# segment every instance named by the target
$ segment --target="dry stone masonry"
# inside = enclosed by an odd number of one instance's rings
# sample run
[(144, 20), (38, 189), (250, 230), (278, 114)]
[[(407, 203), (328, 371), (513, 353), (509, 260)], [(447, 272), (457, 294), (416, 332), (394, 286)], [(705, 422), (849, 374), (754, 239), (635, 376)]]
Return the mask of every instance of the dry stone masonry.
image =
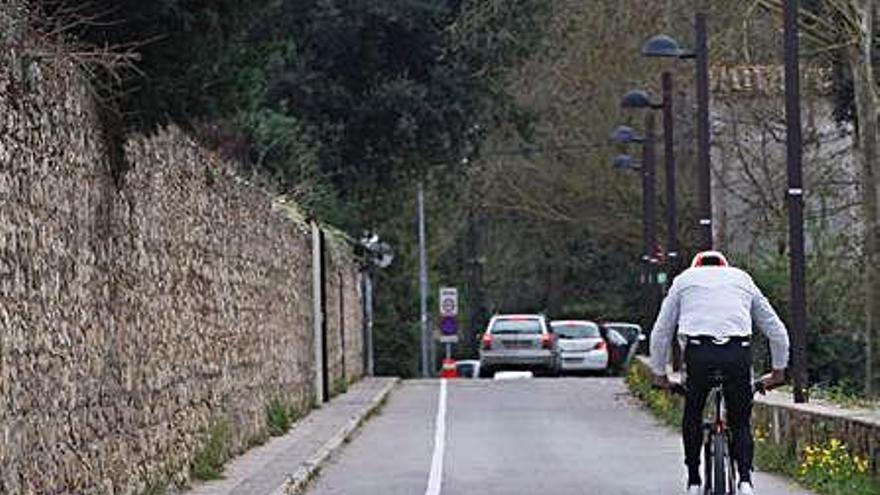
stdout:
[[(150, 480), (186, 483), (190, 464), (208, 425), (219, 418), (230, 424), (232, 451), (239, 451), (266, 432), (266, 406), (275, 399), (303, 411), (314, 402), (314, 350), (311, 239), (309, 230), (280, 211), (264, 192), (237, 177), (228, 165), (175, 128), (130, 140), (125, 149), (130, 167), (124, 175), (111, 173), (94, 103), (87, 86), (75, 69), (62, 61), (31, 60), (22, 52), (4, 46), (0, 69), (0, 494), (130, 494), (143, 492)], [(350, 260), (331, 258), (327, 275), (329, 373), (337, 389), (361, 375), (361, 300), (358, 270)]]

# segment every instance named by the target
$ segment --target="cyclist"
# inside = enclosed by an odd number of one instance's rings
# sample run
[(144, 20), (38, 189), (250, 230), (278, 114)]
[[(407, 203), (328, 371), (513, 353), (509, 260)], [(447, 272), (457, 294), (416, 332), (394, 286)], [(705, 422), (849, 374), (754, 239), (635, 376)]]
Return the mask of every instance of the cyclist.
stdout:
[(737, 490), (740, 495), (754, 494), (751, 477), (753, 454), (753, 441), (750, 422), (753, 393), (750, 341), (753, 321), (769, 340), (773, 372), (760, 379), (767, 389), (783, 383), (789, 352), (789, 340), (786, 328), (758, 287), (746, 272), (730, 266), (724, 255), (717, 251), (707, 251), (696, 254), (690, 267), (676, 277), (662, 305), (651, 335), (650, 353), (654, 384), (665, 389), (670, 387), (666, 369), (669, 349), (672, 343), (674, 331), (678, 326), (679, 342), (683, 345), (686, 374), (686, 395), (682, 431), (688, 477), (686, 494), (701, 495), (700, 456), (702, 437), (702, 413), (711, 385), (709, 378), (711, 370), (720, 370), (724, 376), (723, 391), (732, 438), (732, 458), (736, 462), (739, 479)]

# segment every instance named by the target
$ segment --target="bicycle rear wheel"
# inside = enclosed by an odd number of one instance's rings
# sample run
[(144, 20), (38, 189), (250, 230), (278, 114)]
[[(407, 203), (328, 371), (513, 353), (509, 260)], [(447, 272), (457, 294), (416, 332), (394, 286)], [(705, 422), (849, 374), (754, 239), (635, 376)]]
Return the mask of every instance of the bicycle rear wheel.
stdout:
[(729, 495), (731, 492), (728, 485), (729, 481), (728, 472), (730, 468), (730, 461), (727, 443), (725, 436), (721, 434), (714, 434), (712, 438), (713, 462), (712, 495)]

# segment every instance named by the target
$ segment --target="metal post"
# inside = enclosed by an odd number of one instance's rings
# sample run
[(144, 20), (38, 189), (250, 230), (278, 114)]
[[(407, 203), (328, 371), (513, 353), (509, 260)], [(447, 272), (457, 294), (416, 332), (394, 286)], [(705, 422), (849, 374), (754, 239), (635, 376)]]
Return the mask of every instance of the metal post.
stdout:
[(643, 148), (643, 154), (642, 175), (643, 179), (644, 249), (643, 258), (646, 264), (647, 283), (648, 295), (647, 322), (652, 322), (656, 312), (657, 302), (656, 266), (657, 260), (655, 256), (656, 242), (656, 208), (655, 147), (654, 116), (652, 112), (647, 112), (645, 118), (645, 136)]
[(805, 280), (805, 266), (803, 216), (802, 143), (800, 115), (799, 63), (798, 59), (799, 51), (797, 18), (798, 14), (798, 0), (785, 0), (784, 19), (785, 87), (785, 106), (786, 110), (788, 187), (787, 195), (789, 212), (791, 291), (791, 325), (790, 329), (792, 345), (791, 362), (794, 402), (803, 403), (808, 401), (807, 378)]
[(365, 370), (366, 376), (374, 376), (374, 362), (373, 339), (373, 279), (372, 268), (367, 268), (364, 272), (364, 301), (365, 309), (364, 313), (365, 317), (364, 326), (365, 330), (364, 341)]
[[(661, 78), (663, 99), (662, 103), (663, 119), (666, 208), (667, 247), (666, 261), (667, 279), (670, 283), (678, 273), (679, 267), (679, 249), (677, 231), (676, 167), (675, 160), (674, 140), (673, 81), (671, 72), (664, 71)], [(680, 370), (681, 354), (677, 338), (673, 338), (672, 361), (674, 371)]]
[(428, 289), (427, 259), (426, 252), (426, 230), (424, 187), (423, 181), (419, 181), (418, 186), (418, 226), (419, 248), (419, 276), (420, 298), (421, 350), (421, 373), (423, 378), (428, 378), (431, 374), (429, 359), (429, 335), (427, 307)]
[(322, 279), (322, 256), (320, 228), (316, 222), (311, 222), (313, 284), (313, 340), (314, 344), (313, 357), (315, 365), (314, 384), (314, 403), (319, 406), (324, 400), (324, 391), (326, 387), (324, 380), (325, 373), (324, 369), (325, 365), (324, 356), (324, 307), (321, 302), (324, 301)]
[(707, 44), (706, 14), (701, 12), (696, 14), (695, 23), (697, 99), (697, 110), (699, 201), (700, 248), (704, 250), (711, 250), (713, 246), (712, 223), (710, 143), (709, 96), (708, 50)]
[(676, 166), (675, 162), (674, 135), (673, 88), (673, 81), (671, 72), (665, 71), (662, 75), (664, 145), (666, 208), (668, 276), (670, 280), (677, 274), (679, 267), (679, 246), (677, 232)]

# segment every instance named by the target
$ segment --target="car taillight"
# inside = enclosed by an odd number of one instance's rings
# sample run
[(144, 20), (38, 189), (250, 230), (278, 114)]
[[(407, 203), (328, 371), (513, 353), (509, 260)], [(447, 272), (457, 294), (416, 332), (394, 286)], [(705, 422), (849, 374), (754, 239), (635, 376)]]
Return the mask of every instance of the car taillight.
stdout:
[(600, 341), (594, 346), (594, 350), (605, 350), (607, 346), (605, 341), (603, 340), (601, 341)]
[(490, 333), (485, 333), (482, 338), (482, 348), (485, 350), (491, 350), (492, 344), (492, 337)]
[(550, 334), (543, 334), (542, 337), (542, 347), (545, 349), (551, 349), (552, 345), (552, 338)]

